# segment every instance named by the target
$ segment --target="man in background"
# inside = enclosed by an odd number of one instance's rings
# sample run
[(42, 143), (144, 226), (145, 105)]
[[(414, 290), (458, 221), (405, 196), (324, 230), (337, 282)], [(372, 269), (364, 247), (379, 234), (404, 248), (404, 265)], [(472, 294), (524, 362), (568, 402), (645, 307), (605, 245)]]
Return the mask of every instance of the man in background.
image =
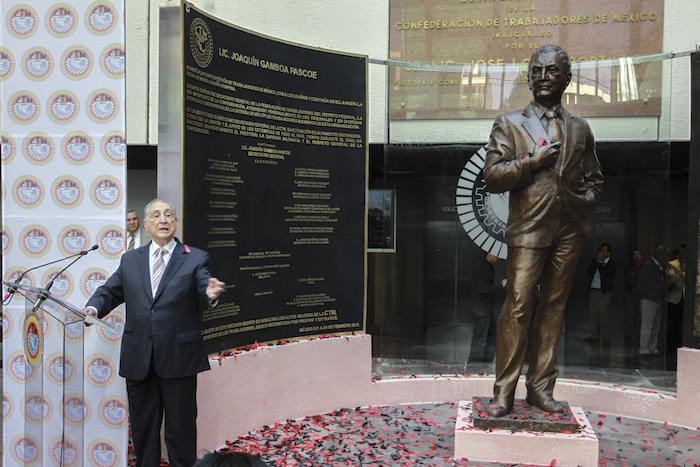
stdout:
[(126, 218), (127, 230), (126, 247), (126, 251), (130, 251), (136, 248), (146, 245), (152, 238), (145, 228), (143, 230), (140, 225), (140, 220), (135, 210), (131, 209), (127, 211)]
[(615, 271), (616, 267), (615, 263), (611, 258), (612, 248), (608, 243), (602, 243), (596, 257), (591, 262), (587, 271), (591, 277), (589, 301), (589, 314), (590, 336), (583, 341), (590, 343), (601, 342), (608, 346), (611, 344), (610, 339), (611, 335), (610, 322), (610, 311), (612, 303)]
[(470, 302), (472, 313), (475, 319), (473, 336), (471, 343), (469, 361), (474, 362), (492, 362), (495, 351), (495, 342), (496, 326), (493, 311), (496, 289), (494, 265), (500, 258), (488, 252), (479, 262), (472, 274), (470, 282)]
[(640, 270), (640, 308), (641, 314), (639, 356), (659, 355), (658, 342), (660, 325), (663, 314), (667, 289), (667, 268), (670, 251), (668, 247), (661, 245), (656, 248), (652, 257), (645, 260)]
[(682, 340), (682, 324), (684, 303), (685, 289), (686, 251), (686, 246), (683, 244), (677, 247), (675, 259), (669, 262), (667, 270), (669, 285), (666, 300), (668, 304), (667, 341), (667, 350), (674, 353), (681, 346)]

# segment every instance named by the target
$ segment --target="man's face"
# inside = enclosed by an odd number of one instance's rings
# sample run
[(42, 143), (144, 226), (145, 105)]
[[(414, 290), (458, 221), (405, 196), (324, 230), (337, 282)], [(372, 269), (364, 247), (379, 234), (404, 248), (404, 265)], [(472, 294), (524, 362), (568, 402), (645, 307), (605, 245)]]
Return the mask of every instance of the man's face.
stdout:
[(138, 216), (135, 212), (131, 212), (126, 215), (127, 231), (129, 233), (134, 233), (138, 230), (139, 226), (139, 220)]
[(611, 256), (611, 252), (608, 248), (608, 247), (604, 245), (600, 247), (598, 254), (598, 261), (603, 261)]
[(149, 209), (144, 224), (147, 230), (151, 235), (154, 242), (159, 245), (163, 246), (172, 240), (175, 234), (177, 224), (175, 215), (169, 204), (162, 202), (154, 202)]
[(641, 251), (639, 250), (635, 250), (632, 255), (633, 261), (636, 264), (641, 264), (643, 260), (643, 256)]
[(554, 52), (548, 52), (536, 55), (533, 59), (530, 68), (528, 80), (530, 88), (534, 96), (535, 101), (546, 107), (550, 107), (559, 103), (562, 95), (569, 83), (571, 78), (571, 72), (566, 72), (561, 56)]

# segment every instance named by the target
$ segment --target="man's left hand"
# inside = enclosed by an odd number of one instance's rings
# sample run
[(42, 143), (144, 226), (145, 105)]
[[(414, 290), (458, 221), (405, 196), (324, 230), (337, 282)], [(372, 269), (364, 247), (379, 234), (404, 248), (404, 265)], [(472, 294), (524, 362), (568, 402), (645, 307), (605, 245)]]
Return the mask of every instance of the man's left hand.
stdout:
[(215, 278), (210, 278), (208, 284), (206, 291), (207, 297), (211, 300), (216, 300), (219, 296), (224, 290), (225, 283)]

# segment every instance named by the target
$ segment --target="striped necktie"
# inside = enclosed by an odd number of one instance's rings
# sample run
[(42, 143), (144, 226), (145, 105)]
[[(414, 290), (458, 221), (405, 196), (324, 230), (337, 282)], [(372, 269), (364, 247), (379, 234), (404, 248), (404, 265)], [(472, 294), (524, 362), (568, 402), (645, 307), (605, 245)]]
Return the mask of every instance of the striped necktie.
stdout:
[(129, 241), (127, 249), (127, 251), (132, 251), (135, 245), (135, 235), (132, 233), (130, 233), (129, 236)]
[(155, 297), (160, 282), (165, 268), (165, 263), (163, 258), (167, 251), (164, 247), (160, 247), (155, 253), (154, 265), (153, 266), (152, 289), (153, 296)]

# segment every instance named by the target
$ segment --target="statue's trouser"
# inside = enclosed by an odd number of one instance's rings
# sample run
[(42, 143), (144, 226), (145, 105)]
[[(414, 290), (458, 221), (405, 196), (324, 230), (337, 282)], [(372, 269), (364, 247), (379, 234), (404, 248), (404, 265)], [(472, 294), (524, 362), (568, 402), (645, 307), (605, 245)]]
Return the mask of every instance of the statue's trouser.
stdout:
[[(496, 380), (494, 386), (494, 397), (511, 403), (526, 354), (529, 334), (532, 339), (531, 354), (526, 382), (529, 395), (551, 397), (558, 372), (557, 361), (557, 350), (566, 303), (572, 284), (585, 235), (570, 222), (563, 221), (550, 247), (538, 248), (509, 247), (507, 269), (507, 296), (499, 318), (496, 353)], [(539, 304), (532, 323), (536, 300)], [(539, 295), (536, 289), (537, 283), (541, 284)]]

